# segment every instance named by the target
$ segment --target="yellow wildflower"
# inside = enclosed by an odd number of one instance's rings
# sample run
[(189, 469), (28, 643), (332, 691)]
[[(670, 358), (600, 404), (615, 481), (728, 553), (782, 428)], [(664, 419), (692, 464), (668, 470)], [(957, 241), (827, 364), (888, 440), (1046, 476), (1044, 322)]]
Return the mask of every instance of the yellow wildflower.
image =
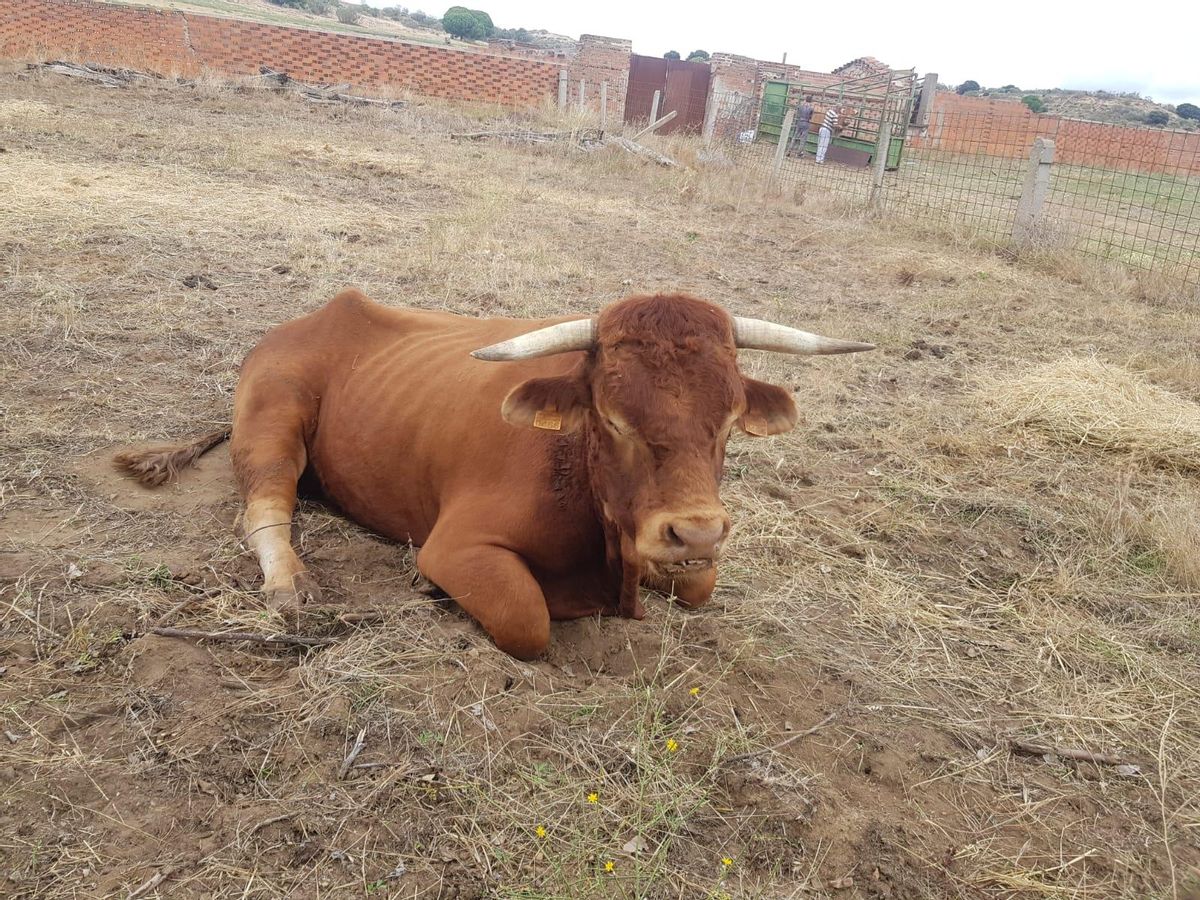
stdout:
[(721, 861), (722, 866), (727, 869), (732, 867), (734, 860), (728, 857), (724, 857)]
[(539, 824), (535, 830), (536, 836), (539, 838), (545, 838), (547, 834), (547, 830), (544, 826)]
[(615, 868), (615, 864), (613, 860), (609, 860), (605, 862), (604, 867), (605, 871), (609, 873), (613, 872)]
[(689, 692), (691, 696), (696, 697), (700, 694), (700, 690), (701, 690), (699, 686), (693, 686)]
[(674, 753), (678, 751), (679, 746), (676, 740), (672, 738), (668, 738), (666, 742), (666, 750), (670, 753)]
[(591, 804), (595, 804), (599, 802), (599, 793), (594, 791), (587, 794), (587, 802)]

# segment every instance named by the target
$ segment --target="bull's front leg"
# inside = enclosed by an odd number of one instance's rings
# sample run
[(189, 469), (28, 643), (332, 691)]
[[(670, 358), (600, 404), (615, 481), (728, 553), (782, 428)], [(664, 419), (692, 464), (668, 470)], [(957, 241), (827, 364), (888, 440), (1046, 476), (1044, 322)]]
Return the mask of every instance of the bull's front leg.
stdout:
[(471, 543), (454, 534), (454, 529), (439, 524), (417, 555), (417, 567), (424, 576), (444, 591), (475, 619), (491, 636), (500, 649), (519, 659), (530, 659), (542, 653), (549, 642), (550, 616), (545, 596), (524, 560), (514, 552), (495, 545)]

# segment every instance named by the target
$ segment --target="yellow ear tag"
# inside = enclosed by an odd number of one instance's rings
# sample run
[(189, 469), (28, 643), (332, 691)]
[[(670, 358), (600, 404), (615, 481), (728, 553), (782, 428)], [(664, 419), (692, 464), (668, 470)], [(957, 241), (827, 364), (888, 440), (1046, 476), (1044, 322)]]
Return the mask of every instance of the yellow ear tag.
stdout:
[(533, 425), (535, 428), (554, 431), (559, 431), (562, 427), (562, 415), (555, 410), (540, 410), (534, 414)]
[(743, 420), (742, 427), (745, 432), (751, 435), (760, 437), (767, 436), (768, 432), (767, 424), (758, 417), (748, 418)]

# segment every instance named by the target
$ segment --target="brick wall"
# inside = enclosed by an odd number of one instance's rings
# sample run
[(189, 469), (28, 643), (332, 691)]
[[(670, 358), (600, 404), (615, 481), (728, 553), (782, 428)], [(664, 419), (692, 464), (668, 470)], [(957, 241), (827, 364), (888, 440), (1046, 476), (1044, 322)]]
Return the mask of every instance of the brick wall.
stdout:
[(91, 0), (3, 0), (3, 14), (0, 18), (0, 56), (51, 56), (144, 69), (165, 75), (193, 76), (207, 71), (223, 75), (257, 75), (261, 64), (281, 70), (304, 82), (350, 83), (361, 87), (396, 86), (429, 96), (521, 106), (535, 105), (557, 94), (559, 65), (552, 62), (501, 56), (329, 32), (147, 8), (111, 5)]
[(1020, 103), (939, 92), (934, 99), (929, 129), (924, 137), (914, 136), (914, 146), (925, 145), (952, 152), (975, 153), (1014, 158), (1027, 158), (1034, 139), (1039, 136), (1054, 138), (1056, 144), (1055, 161), (1063, 163), (1176, 175), (1200, 175), (1200, 133), (1171, 131), (1103, 124), (1036, 114)]
[(577, 100), (580, 81), (585, 81), (585, 101), (588, 108), (599, 110), (600, 86), (603, 82), (608, 82), (607, 99), (609, 123), (618, 124), (623, 121), (632, 46), (632, 41), (595, 35), (582, 35), (570, 69), (572, 100)]

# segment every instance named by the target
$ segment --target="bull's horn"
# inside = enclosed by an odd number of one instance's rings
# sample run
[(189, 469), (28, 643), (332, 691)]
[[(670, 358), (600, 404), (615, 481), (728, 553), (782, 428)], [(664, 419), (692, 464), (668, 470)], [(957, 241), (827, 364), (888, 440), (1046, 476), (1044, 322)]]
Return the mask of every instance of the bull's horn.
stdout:
[(738, 348), (807, 355), (838, 354), (874, 350), (876, 345), (826, 337), (764, 320), (734, 316), (734, 331), (735, 343)]
[(594, 318), (564, 322), (520, 335), (511, 339), (475, 350), (471, 354), (474, 358), (490, 361), (511, 361), (528, 359), (573, 351), (588, 350), (594, 346), (596, 337), (596, 322)]

